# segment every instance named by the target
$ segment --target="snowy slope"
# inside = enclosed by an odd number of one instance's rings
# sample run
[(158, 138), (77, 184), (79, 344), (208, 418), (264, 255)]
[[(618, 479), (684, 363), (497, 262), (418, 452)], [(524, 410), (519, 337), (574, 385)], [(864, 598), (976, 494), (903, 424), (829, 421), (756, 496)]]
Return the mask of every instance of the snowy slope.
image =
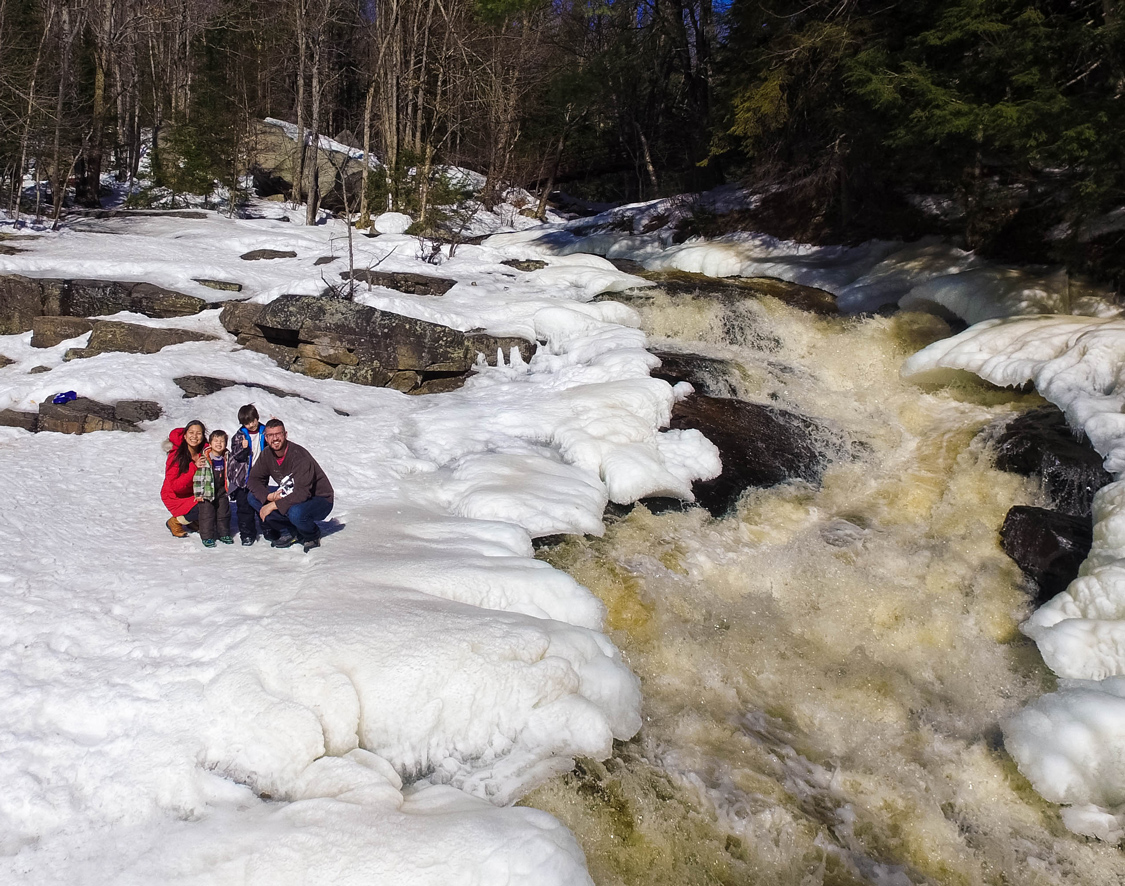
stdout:
[[(647, 377), (653, 363), (628, 309), (592, 296), (641, 283), (591, 255), (548, 259), (549, 268), (526, 275), (498, 263), (519, 250), (463, 246), (437, 269), (418, 262), (419, 243), (406, 235), (356, 239), (356, 266), (441, 274), (459, 283), (441, 299), (369, 288), (358, 301), (452, 326), (539, 339), (537, 356), (482, 370), (460, 391), (425, 398), (294, 375), (235, 345), (211, 309), (195, 318), (121, 320), (210, 331), (222, 340), (174, 346), (154, 355), (107, 354), (66, 364), (61, 355), (81, 338), (48, 350), (30, 348), (30, 334), (0, 337), (0, 352), (16, 362), (0, 370), (0, 408), (30, 409), (64, 389), (107, 402), (125, 398), (158, 399), (166, 414), (139, 434), (99, 433), (76, 437), (0, 428), (0, 699), (0, 881), (45, 883), (587, 883), (582, 853), (567, 831), (543, 812), (505, 806), (582, 754), (601, 758), (640, 727), (638, 683), (601, 631), (602, 603), (567, 576), (532, 558), (531, 537), (562, 532), (600, 532), (604, 504), (651, 494), (690, 496), (691, 479), (719, 471), (716, 450), (697, 432), (663, 432), (675, 396), (667, 384)], [(337, 502), (322, 548), (308, 555), (258, 546), (209, 549), (169, 535), (159, 497), (166, 433), (194, 418), (232, 433), (238, 407), (247, 402), (285, 420), (292, 439), (308, 447), (333, 479)], [(275, 219), (233, 220), (211, 215), (201, 221), (152, 217), (89, 221), (25, 244), (30, 251), (0, 258), (0, 271), (35, 276), (144, 280), (217, 301), (230, 296), (191, 282), (196, 277), (241, 282), (244, 295), (263, 303), (282, 293), (319, 293), (348, 264), (313, 265), (316, 258), (346, 252), (342, 226), (307, 228)], [(301, 399), (238, 386), (188, 401), (171, 380), (188, 373), (273, 385)], [(258, 247), (297, 251), (297, 259), (245, 262), (238, 255)]]

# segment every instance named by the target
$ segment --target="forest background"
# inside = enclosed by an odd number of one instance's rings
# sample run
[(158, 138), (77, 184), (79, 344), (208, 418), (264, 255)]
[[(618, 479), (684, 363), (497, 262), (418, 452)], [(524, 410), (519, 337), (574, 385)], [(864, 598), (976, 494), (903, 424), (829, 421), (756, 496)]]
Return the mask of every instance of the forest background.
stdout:
[[(765, 195), (754, 211), (722, 219), (699, 211), (685, 225), (683, 236), (750, 228), (811, 242), (853, 242), (874, 236), (910, 239), (930, 232), (950, 236), (986, 255), (1009, 260), (1061, 261), (1119, 284), (1125, 279), (1125, 233), (1094, 222), (1125, 205), (1125, 37), (1121, 0), (1019, 3), (1008, 0), (805, 0), (590, 0), (0, 0), (0, 207), (58, 218), (67, 203), (99, 206), (106, 172), (131, 185), (146, 149), (157, 184), (180, 192), (209, 193), (217, 182), (236, 194), (254, 161), (254, 132), (267, 115), (296, 123), (299, 144), (327, 134), (371, 152), (382, 164), (360, 188), (363, 212), (397, 209), (415, 213), (450, 194), (438, 172), (446, 163), (478, 170), (486, 179), (479, 197), (490, 206), (514, 183), (539, 198), (532, 210), (541, 216), (551, 195), (596, 203), (641, 200), (739, 182)], [(290, 197), (308, 202), (310, 221), (320, 200), (315, 175), (300, 172)]]

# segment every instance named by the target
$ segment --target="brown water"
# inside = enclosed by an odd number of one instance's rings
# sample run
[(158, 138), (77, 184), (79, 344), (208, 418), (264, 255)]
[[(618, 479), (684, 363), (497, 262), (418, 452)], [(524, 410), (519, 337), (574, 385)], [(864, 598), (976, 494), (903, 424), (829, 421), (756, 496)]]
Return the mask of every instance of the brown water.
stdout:
[(1054, 683), (1033, 645), (1016, 630), (1031, 609), (1018, 570), (999, 548), (998, 527), (1013, 504), (1042, 503), (1035, 483), (994, 469), (982, 429), (1041, 400), (969, 380), (928, 391), (899, 380), (898, 367), (907, 355), (949, 332), (942, 320), (917, 314), (857, 319), (813, 317), (770, 299), (742, 302), (657, 297), (642, 313), (653, 346), (679, 348), (737, 361), (731, 388), (741, 398), (782, 406), (824, 421), (854, 456), (829, 464), (819, 489), (800, 482), (745, 494), (736, 515), (713, 521), (702, 510), (654, 515), (641, 506), (610, 526), (604, 539), (572, 539), (539, 553), (599, 594), (609, 608), (608, 630), (643, 683), (645, 727), (605, 764), (581, 760), (575, 773), (543, 786), (524, 802), (555, 814), (576, 832), (596, 884), (986, 884), (1125, 883), (1125, 854), (1067, 833), (1055, 808), (1034, 794), (1003, 749), (999, 724)]

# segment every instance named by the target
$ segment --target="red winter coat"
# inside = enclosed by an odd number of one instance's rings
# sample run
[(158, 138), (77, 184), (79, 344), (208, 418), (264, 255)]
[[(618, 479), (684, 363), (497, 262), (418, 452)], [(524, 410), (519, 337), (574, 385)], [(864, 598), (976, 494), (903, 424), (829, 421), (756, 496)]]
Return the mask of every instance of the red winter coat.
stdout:
[(173, 516), (185, 516), (197, 503), (194, 496), (193, 483), (196, 467), (194, 462), (189, 463), (188, 470), (181, 474), (176, 463), (176, 452), (183, 440), (185, 428), (178, 428), (171, 431), (169, 438), (172, 448), (167, 457), (164, 482), (161, 491), (161, 499)]

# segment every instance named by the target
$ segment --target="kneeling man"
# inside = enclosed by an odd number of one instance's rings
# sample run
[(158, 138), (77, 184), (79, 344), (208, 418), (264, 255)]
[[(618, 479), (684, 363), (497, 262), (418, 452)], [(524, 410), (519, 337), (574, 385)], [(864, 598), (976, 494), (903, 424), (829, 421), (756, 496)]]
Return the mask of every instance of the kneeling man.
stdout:
[(319, 545), (321, 533), (315, 521), (325, 519), (332, 509), (334, 499), (332, 486), (320, 466), (304, 447), (288, 441), (284, 425), (279, 419), (272, 419), (265, 424), (266, 447), (251, 468), (248, 480), (251, 494), (260, 502), (265, 502), (259, 513), (266, 529), (271, 531), (273, 547), (283, 548), (299, 542), (306, 553)]

